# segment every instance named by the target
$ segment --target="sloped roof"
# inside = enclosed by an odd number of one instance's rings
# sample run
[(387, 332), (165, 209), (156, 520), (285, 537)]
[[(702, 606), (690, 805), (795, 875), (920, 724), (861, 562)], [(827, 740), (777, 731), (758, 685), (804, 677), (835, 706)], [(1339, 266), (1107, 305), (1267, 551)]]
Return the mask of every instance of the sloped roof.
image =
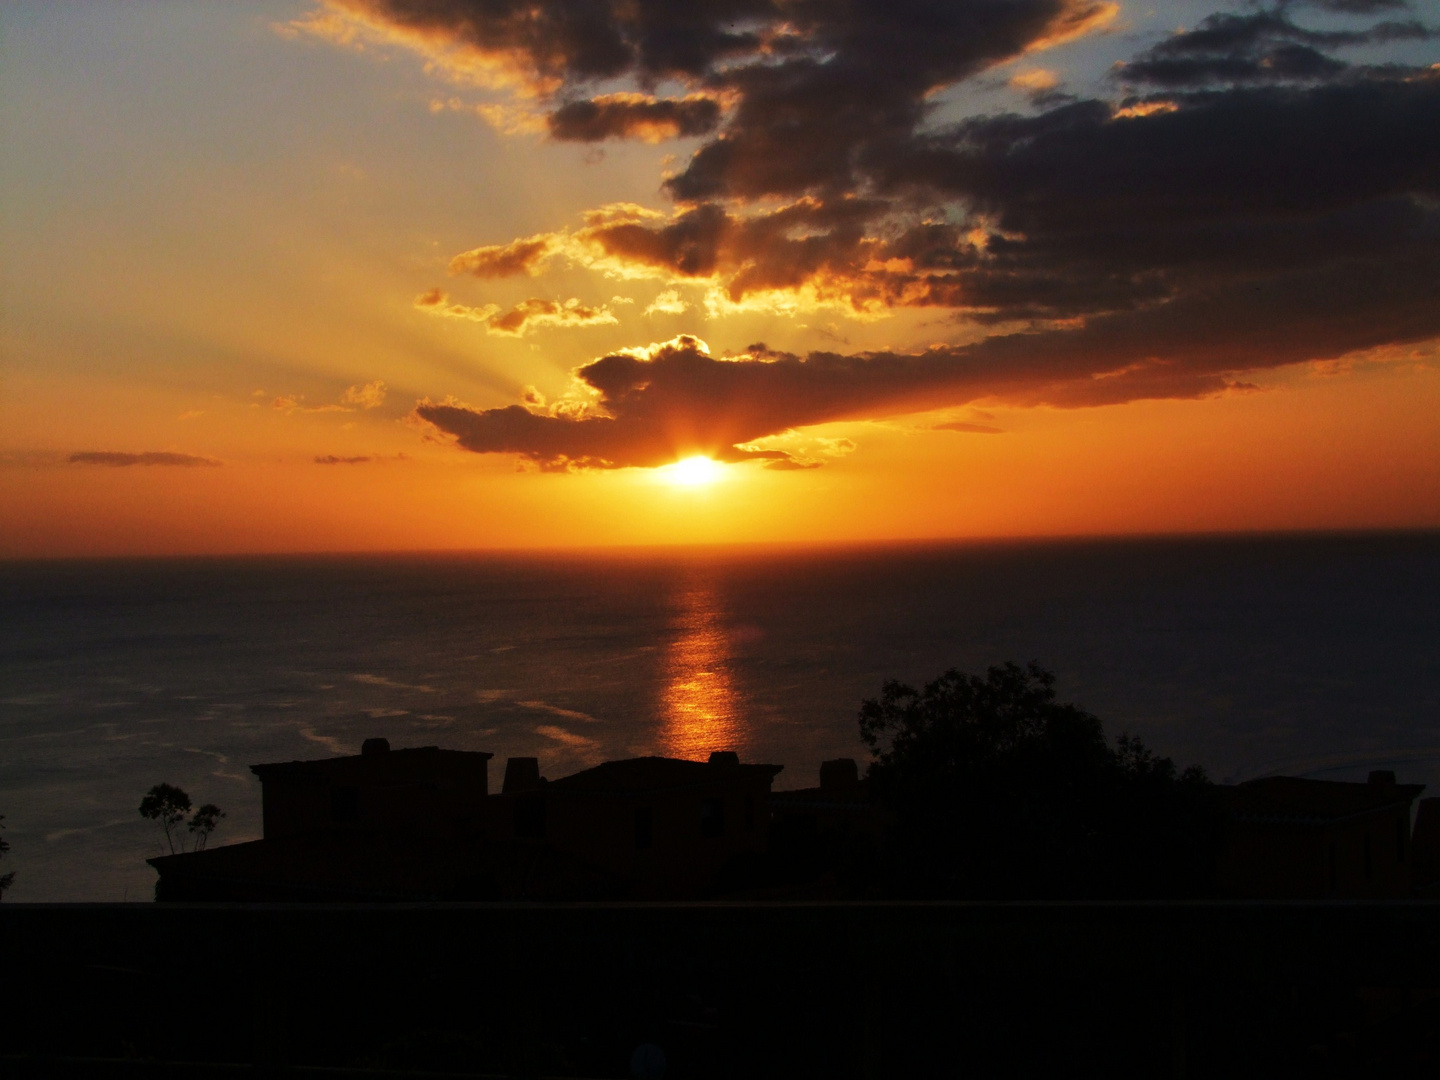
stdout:
[(250, 770), (263, 780), (288, 776), (313, 775), (318, 776), (336, 773), (348, 774), (360, 770), (375, 776), (390, 775), (418, 777), (432, 770), (482, 767), (494, 755), (487, 752), (450, 750), (432, 746), (388, 750), (378, 753), (252, 765)]
[(1424, 791), (1425, 786), (1388, 783), (1353, 783), (1278, 776), (1257, 779), (1220, 789), (1225, 809), (1233, 819), (1267, 824), (1325, 825), (1399, 806), (1407, 806)]
[(728, 764), (701, 762), (653, 756), (607, 762), (546, 784), (547, 792), (598, 794), (634, 794), (710, 786), (720, 783), (768, 784), (784, 766), (765, 764)]

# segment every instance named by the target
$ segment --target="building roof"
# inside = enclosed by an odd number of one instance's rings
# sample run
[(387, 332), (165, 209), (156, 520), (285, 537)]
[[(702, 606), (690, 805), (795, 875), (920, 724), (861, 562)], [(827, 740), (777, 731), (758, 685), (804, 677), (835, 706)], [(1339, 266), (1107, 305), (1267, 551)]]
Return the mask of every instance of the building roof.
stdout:
[(635, 794), (713, 786), (718, 783), (748, 783), (768, 785), (784, 766), (767, 764), (735, 764), (700, 762), (655, 756), (608, 762), (547, 783), (545, 791), (580, 794)]
[(480, 767), (484, 767), (493, 754), (487, 752), (447, 750), (432, 746), (414, 748), (388, 749), (326, 759), (255, 764), (250, 769), (262, 780), (311, 776), (318, 777), (336, 773), (350, 775), (359, 772), (376, 776), (403, 776), (407, 778), (417, 778), (431, 772)]
[(1404, 785), (1391, 782), (1352, 783), (1277, 776), (1257, 779), (1220, 789), (1225, 808), (1232, 819), (1262, 824), (1326, 825), (1396, 807), (1407, 806), (1423, 792), (1425, 785)]

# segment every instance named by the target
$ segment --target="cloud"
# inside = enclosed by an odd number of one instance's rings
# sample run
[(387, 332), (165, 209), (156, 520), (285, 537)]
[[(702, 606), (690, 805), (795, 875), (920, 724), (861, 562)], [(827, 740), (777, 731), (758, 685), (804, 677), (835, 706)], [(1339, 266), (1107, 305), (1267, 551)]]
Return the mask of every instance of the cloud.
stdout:
[[(369, 383), (349, 386), (341, 395), (338, 403), (328, 403), (316, 405), (306, 405), (304, 394), (283, 394), (275, 397), (271, 403), (272, 408), (289, 414), (294, 412), (313, 413), (351, 413), (357, 408), (370, 410), (380, 407), (385, 401), (387, 394), (387, 386), (381, 379)], [(264, 391), (256, 391), (256, 396), (264, 396)]]
[(702, 95), (693, 95), (680, 99), (657, 99), (638, 94), (620, 93), (567, 103), (548, 116), (547, 123), (552, 137), (558, 140), (592, 142), (615, 138), (634, 138), (653, 143), (673, 138), (703, 135), (714, 129), (720, 119), (721, 105), (716, 99)]
[(674, 288), (660, 292), (655, 298), (643, 311), (642, 315), (666, 314), (670, 315), (683, 314), (690, 307)]
[(382, 381), (378, 380), (366, 384), (349, 387), (341, 397), (340, 402), (345, 405), (356, 406), (369, 410), (381, 406), (385, 400), (387, 392), (386, 384)]
[(522, 336), (539, 327), (571, 327), (615, 324), (619, 322), (608, 307), (590, 307), (573, 298), (562, 302), (537, 298), (527, 299), (504, 311), (496, 304), (474, 307), (451, 302), (447, 294), (437, 288), (416, 297), (414, 307), (431, 314), (444, 317), (464, 319), (483, 323), (488, 333), (511, 336)]
[(213, 458), (172, 452), (141, 452), (85, 451), (70, 454), (68, 458), (69, 463), (118, 467), (139, 466), (207, 467), (219, 467), (223, 462)]
[[(714, 202), (686, 208), (669, 216), (622, 203), (588, 213), (582, 229), (548, 234), (547, 258), (562, 255), (571, 262), (622, 276), (709, 285), (721, 300), (731, 305), (777, 292), (806, 292), (813, 303), (838, 303), (859, 312), (885, 304), (887, 289), (868, 268), (884, 262), (885, 244), (866, 229), (889, 211), (889, 203), (871, 199), (847, 199), (830, 204), (810, 196), (774, 208), (737, 214)], [(681, 299), (672, 290), (659, 298), (650, 311), (671, 313)], [(437, 289), (416, 300), (419, 306), (443, 307), (448, 298)], [(477, 309), (463, 309), (459, 316), (486, 319), (489, 314), (470, 314)]]
[(329, 465), (336, 465), (343, 464), (347, 465), (360, 464), (371, 462), (373, 458), (369, 456), (347, 456), (321, 455), (313, 458), (314, 464)]
[(1243, 280), (1160, 305), (1097, 316), (1078, 328), (1060, 327), (992, 336), (972, 344), (937, 346), (919, 353), (775, 353), (756, 345), (742, 356), (716, 360), (696, 338), (683, 336), (647, 349), (610, 354), (577, 369), (575, 378), (595, 396), (582, 408), (541, 414), (516, 406), (485, 410), (422, 401), (415, 414), (475, 453), (515, 453), (547, 470), (660, 466), (696, 453), (731, 462), (758, 458), (799, 461), (784, 449), (754, 450), (755, 441), (805, 426), (991, 401), (1014, 405), (1095, 406), (1158, 398), (1197, 398), (1254, 388), (1237, 374), (1342, 355), (1400, 339), (1421, 340), (1440, 335), (1440, 306), (1433, 303), (1440, 251), (1400, 260), (1376, 260), (1361, 270), (1344, 262), (1309, 267), (1263, 281)]
[[(423, 56), (430, 69), (454, 81), (509, 90), (518, 100), (558, 102), (546, 121), (554, 138), (591, 141), (615, 137), (687, 137), (719, 131), (666, 186), (680, 199), (799, 194), (815, 186), (851, 186), (851, 164), (858, 155), (920, 125), (935, 93), (993, 65), (1103, 28), (1117, 14), (1119, 5), (1091, 0), (1029, 0), (941, 5), (919, 0), (868, 0), (846, 5), (797, 4), (786, 0), (733, 0), (692, 4), (575, 3), (571, 0), (499, 0), (481, 5), (464, 0), (331, 0), (309, 17), (286, 24), (286, 33), (307, 34), (352, 47), (374, 44), (409, 49)], [(588, 87), (626, 79), (639, 90), (588, 97)], [(667, 81), (691, 90), (680, 99), (656, 99), (648, 90)], [(721, 101), (734, 102), (721, 125)]]
[[(692, 452), (795, 469), (813, 460), (776, 439), (806, 425), (994, 401), (1072, 407), (1240, 392), (1271, 368), (1440, 336), (1440, 68), (1356, 62), (1348, 51), (1433, 39), (1433, 28), (1399, 14), (1395, 0), (1311, 0), (1218, 14), (1142, 49), (1089, 101), (1063, 97), (1037, 51), (1108, 25), (1116, 5), (1075, 0), (948, 4), (871, 0), (831, 5), (755, 0), (694, 4), (576, 4), (558, 0), (333, 0), (324, 8), (363, 39), (414, 49), (449, 77), (508, 87), (522, 107), (543, 111), (555, 139), (700, 137), (700, 146), (663, 178), (669, 213), (624, 203), (599, 208), (574, 225), (461, 252), (450, 270), (484, 279), (541, 274), (557, 262), (662, 284), (657, 304), (685, 285), (703, 290), (707, 313), (833, 305), (869, 319), (903, 308), (932, 309), (944, 343), (918, 351), (776, 353), (761, 347), (716, 359), (693, 336), (602, 356), (576, 370), (577, 390), (559, 400), (483, 410), (425, 400), (413, 414), (470, 451), (518, 454), (546, 470), (661, 465)], [(435, 314), (475, 320), (496, 333), (613, 319), (605, 308), (530, 299), (510, 310), (456, 304), (436, 289), (416, 302)], [(1016, 60), (1029, 66), (1013, 80), (1032, 99), (1024, 112), (957, 116), (947, 90)]]
[(340, 412), (344, 413), (353, 411), (349, 406), (340, 404), (324, 404), (312, 406), (304, 404), (305, 395), (279, 395), (272, 402), (272, 408), (289, 414), (295, 412), (317, 413)]
[(1008, 85), (1026, 95), (1032, 104), (1039, 106), (1047, 106), (1073, 99), (1068, 95), (1060, 90), (1060, 78), (1056, 73), (1044, 68), (1032, 68), (1015, 73), (1008, 81)]
[(493, 333), (519, 336), (538, 326), (575, 326), (616, 324), (618, 320), (605, 308), (594, 308), (581, 304), (576, 298), (562, 302), (533, 298), (522, 301), (508, 311), (495, 316), (487, 322), (487, 329)]
[(1407, 251), (1426, 265), (1434, 248), (1440, 141), (1427, 137), (1440, 123), (1440, 73), (1421, 72), (1300, 87), (1246, 86), (1219, 92), (1184, 93), (1119, 109), (1107, 101), (1076, 101), (1033, 116), (983, 116), (904, 143), (867, 163), (872, 194), (829, 201), (811, 195), (773, 209), (734, 210), (714, 203), (682, 208), (670, 217), (607, 215), (564, 237), (601, 268), (706, 285), (734, 305), (780, 293), (804, 302), (837, 303), (856, 313), (877, 314), (905, 306), (949, 309), (979, 325), (1083, 318), (1152, 306), (1234, 281), (1350, 259), (1359, 268)]
[[(1360, 31), (1314, 31), (1293, 23), (1282, 6), (1239, 14), (1221, 13), (1204, 18), (1195, 29), (1178, 32), (1117, 69), (1115, 74), (1124, 81), (1172, 87), (1226, 83), (1301, 82), (1329, 80), (1347, 71), (1350, 65), (1329, 55), (1325, 50), (1435, 37), (1437, 32), (1415, 20), (1379, 23)], [(1358, 11), (1362, 8), (1325, 5), (1333, 10)]]
[(482, 279), (499, 278), (521, 273), (533, 275), (540, 273), (546, 262), (556, 251), (556, 239), (547, 233), (532, 237), (517, 239), (507, 244), (483, 246), (457, 255), (450, 261), (449, 268), (453, 274), (466, 274)]

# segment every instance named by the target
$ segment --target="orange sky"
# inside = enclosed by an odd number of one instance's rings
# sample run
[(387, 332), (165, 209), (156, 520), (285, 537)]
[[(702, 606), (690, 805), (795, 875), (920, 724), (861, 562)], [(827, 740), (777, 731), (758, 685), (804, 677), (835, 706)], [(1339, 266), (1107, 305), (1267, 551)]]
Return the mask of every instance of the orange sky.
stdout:
[[(857, 53), (849, 27), (796, 24), (791, 44), (758, 4), (745, 42), (701, 63), (620, 51), (602, 72), (560, 24), (461, 31), (444, 19), (416, 27), (383, 0), (250, 7), (9, 5), (0, 15), (2, 323), (0, 327), (0, 556), (530, 547), (1440, 526), (1440, 257), (1434, 249), (1437, 164), (1405, 127), (1439, 114), (1432, 39), (1347, 43), (1344, 78), (1266, 86), (1175, 83), (1216, 54), (1206, 39), (1183, 36), (1220, 5), (1181, 2), (1148, 9), (1038, 0), (994, 55), (937, 56), (929, 87), (911, 87), (875, 56), (910, 46), (881, 34)], [(1183, 159), (1183, 140), (1269, 114), (1280, 131), (1270, 163), (1196, 149), (1209, 203), (1152, 163), (1147, 139)], [(1333, 146), (1310, 146), (1304, 119), (1363, 89), (1372, 110), (1362, 170), (1332, 123)], [(796, 127), (776, 142), (766, 74), (790, 63)], [(882, 111), (845, 120), (842, 76), (880, 80)], [(660, 465), (700, 452), (728, 459), (706, 483), (677, 485)], [(1362, 35), (1370, 21), (1316, 10), (1307, 28)], [(1261, 69), (1269, 47), (1312, 38), (1273, 27), (1244, 46)], [(1288, 162), (1310, 170), (1305, 191), (1274, 178)], [(1383, 82), (1361, 63), (1414, 70)], [(620, 21), (616, 40), (627, 48), (644, 29)], [(1114, 82), (1119, 58), (1138, 82)]]

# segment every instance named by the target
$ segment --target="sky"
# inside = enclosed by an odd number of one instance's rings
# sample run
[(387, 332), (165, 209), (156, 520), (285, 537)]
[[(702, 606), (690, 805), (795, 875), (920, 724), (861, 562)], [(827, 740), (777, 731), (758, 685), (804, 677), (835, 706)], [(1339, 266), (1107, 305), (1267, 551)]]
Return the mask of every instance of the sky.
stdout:
[(1063, 0), (596, 2), (589, 0), (290, 0), (259, 3), (11, 3), (0, 22), (0, 557), (601, 546), (1440, 527), (1440, 3), (1373, 0), (1250, 3)]

